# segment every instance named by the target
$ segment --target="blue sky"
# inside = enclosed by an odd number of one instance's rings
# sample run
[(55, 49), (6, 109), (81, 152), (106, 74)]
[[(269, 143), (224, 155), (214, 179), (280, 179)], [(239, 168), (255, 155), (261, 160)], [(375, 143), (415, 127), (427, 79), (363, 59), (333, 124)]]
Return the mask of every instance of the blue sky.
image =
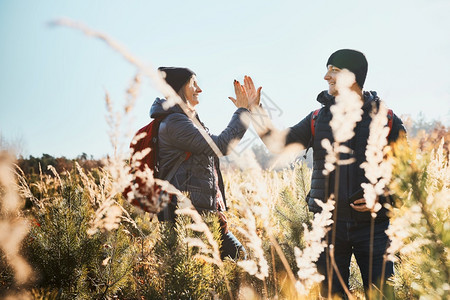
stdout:
[[(323, 79), (326, 61), (331, 53), (342, 48), (353, 48), (364, 52), (369, 62), (369, 71), (365, 86), (369, 90), (376, 90), (397, 115), (409, 114), (415, 118), (421, 112), (429, 119), (438, 119), (449, 125), (450, 104), (450, 19), (447, 15), (450, 10), (450, 1), (443, 0), (379, 1), (230, 1), (222, 2), (200, 1), (121, 1), (114, 0), (78, 1), (4, 1), (0, 1), (0, 105), (0, 132), (4, 139), (23, 141), (23, 154), (37, 156), (46, 153), (56, 156), (74, 157), (84, 152), (99, 158), (113, 151), (107, 134), (104, 94), (107, 90), (118, 109), (125, 103), (125, 92), (137, 70), (100, 40), (90, 38), (75, 30), (61, 27), (48, 27), (48, 22), (63, 17), (78, 21), (115, 39), (141, 60), (154, 66), (187, 66), (195, 71), (203, 91), (198, 108), (200, 117), (214, 133), (219, 133), (226, 125), (235, 108), (227, 98), (233, 95), (232, 81), (248, 74), (281, 109), (274, 122), (281, 127), (292, 126), (320, 105), (315, 100), (317, 94), (328, 87)], [(160, 96), (148, 79), (144, 78), (132, 125), (136, 130), (149, 122), (148, 110), (155, 97)]]

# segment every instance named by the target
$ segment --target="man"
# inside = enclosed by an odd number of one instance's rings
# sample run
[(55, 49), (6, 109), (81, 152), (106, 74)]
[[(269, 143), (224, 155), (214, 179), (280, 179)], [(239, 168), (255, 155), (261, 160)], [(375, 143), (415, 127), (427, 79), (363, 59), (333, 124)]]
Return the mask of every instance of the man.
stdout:
[[(305, 148), (313, 148), (313, 168), (311, 184), (311, 188), (306, 200), (311, 211), (318, 214), (321, 210), (314, 199), (326, 201), (331, 194), (335, 194), (335, 186), (339, 186), (335, 196), (337, 217), (335, 232), (334, 255), (339, 272), (348, 287), (349, 277), (349, 267), (352, 254), (354, 254), (360, 269), (366, 291), (369, 286), (369, 279), (379, 287), (380, 281), (390, 277), (393, 273), (393, 264), (389, 261), (385, 266), (385, 275), (382, 279), (383, 258), (388, 242), (388, 238), (385, 232), (389, 224), (385, 207), (378, 211), (374, 224), (373, 261), (370, 268), (370, 251), (371, 213), (366, 204), (365, 199), (360, 196), (352, 204), (349, 200), (361, 190), (361, 184), (368, 182), (361, 164), (366, 161), (366, 148), (369, 135), (369, 126), (371, 122), (371, 112), (379, 107), (379, 99), (376, 92), (363, 92), (368, 66), (366, 58), (361, 52), (348, 49), (343, 49), (335, 52), (330, 56), (326, 64), (327, 70), (324, 78), (328, 83), (328, 91), (323, 91), (318, 95), (317, 100), (322, 106), (320, 110), (312, 112), (297, 124), (288, 130), (285, 145), (299, 143)], [(341, 144), (351, 148), (350, 153), (340, 154), (339, 160), (354, 160), (353, 163), (339, 166), (339, 175), (336, 170), (324, 176), (326, 151), (322, 145), (322, 140), (328, 139), (332, 144), (334, 140), (330, 122), (333, 116), (330, 108), (335, 102), (335, 97), (339, 96), (339, 85), (344, 68), (354, 74), (354, 78), (349, 87), (355, 100), (361, 102), (363, 112), (361, 121), (357, 122), (354, 131), (354, 136), (349, 140)], [(322, 286), (322, 296), (328, 296), (327, 288), (330, 269), (329, 248), (321, 256), (317, 263), (319, 272), (325, 276)], [(393, 114), (392, 127), (388, 138), (388, 142), (394, 142), (405, 129), (401, 120)], [(338, 276), (335, 272), (332, 277), (332, 294), (344, 296), (344, 289), (338, 280)], [(249, 96), (259, 96), (260, 89), (256, 91), (250, 78), (246, 77), (246, 88)], [(261, 137), (269, 147), (267, 140), (274, 136), (270, 130)], [(328, 246), (332, 243), (333, 230), (330, 230), (327, 237)], [(387, 201), (381, 195), (378, 200), (381, 204)], [(373, 273), (368, 276), (371, 267)]]

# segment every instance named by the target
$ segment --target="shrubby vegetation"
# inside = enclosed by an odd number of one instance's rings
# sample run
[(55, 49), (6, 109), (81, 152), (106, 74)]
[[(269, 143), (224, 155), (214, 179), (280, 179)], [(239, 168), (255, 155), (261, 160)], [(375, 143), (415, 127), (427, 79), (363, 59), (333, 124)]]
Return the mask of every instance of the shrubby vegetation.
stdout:
[[(264, 283), (245, 274), (237, 267), (236, 262), (226, 259), (222, 270), (210, 263), (193, 257), (200, 251), (184, 242), (186, 237), (203, 237), (186, 226), (192, 222), (188, 216), (180, 216), (175, 224), (160, 224), (157, 220), (124, 202), (118, 194), (117, 203), (127, 212), (129, 217), (122, 220), (116, 229), (88, 234), (98, 204), (93, 201), (90, 193), (91, 187), (87, 186), (76, 169), (63, 175), (40, 174), (37, 178), (32, 174), (26, 178), (21, 177), (21, 193), (32, 205), (19, 213), (30, 223), (30, 230), (23, 242), (21, 251), (35, 272), (28, 285), (19, 287), (14, 283), (12, 270), (7, 268), (7, 262), (3, 253), (1, 263), (5, 267), (0, 276), (3, 292), (19, 288), (31, 290), (34, 295), (52, 294), (61, 299), (101, 299), (116, 296), (126, 299), (136, 299), (142, 297), (146, 299), (209, 299), (214, 296), (221, 298), (231, 297), (225, 282), (226, 277), (232, 294), (238, 299), (240, 287), (250, 285), (257, 291), (272, 296), (281, 291), (275, 291), (275, 278), (271, 279), (272, 284), (265, 287)], [(283, 230), (277, 233), (277, 238), (294, 269), (293, 246), (301, 246), (301, 238), (302, 224), (308, 220), (305, 204), (296, 197), (300, 190), (303, 196), (305, 189), (301, 167), (285, 172), (284, 176), (297, 176), (301, 181), (298, 186), (291, 189), (284, 185), (278, 199), (274, 199), (277, 207), (275, 212)], [(214, 236), (215, 241), (219, 241), (219, 226), (216, 216), (206, 215), (204, 219)], [(91, 182), (100, 185), (107, 173), (94, 169), (89, 175)], [(234, 226), (239, 226), (239, 216), (232, 213), (230, 223)], [(283, 268), (276, 257), (274, 267), (282, 274)], [(236, 174), (229, 173), (227, 177), (228, 184), (238, 184), (232, 179)], [(271, 250), (270, 243), (265, 239), (264, 248), (267, 255)]]
[[(187, 243), (185, 238), (199, 238), (207, 245), (205, 236), (189, 227), (194, 221), (189, 215), (180, 215), (175, 224), (161, 224), (156, 219), (125, 202), (118, 193), (115, 197), (115, 205), (123, 209), (121, 216), (110, 230), (91, 230), (104, 193), (111, 189), (108, 182), (109, 174), (100, 168), (94, 168), (89, 171), (73, 168), (61, 175), (54, 170), (49, 174), (24, 174), (17, 168), (22, 206), (16, 215), (11, 216), (5, 208), (7, 187), (2, 186), (2, 220), (13, 220), (17, 217), (23, 218), (29, 225), (28, 233), (22, 241), (19, 252), (32, 267), (33, 275), (25, 282), (19, 283), (15, 278), (15, 273), (6, 254), (2, 251), (0, 259), (0, 284), (2, 296), (15, 292), (27, 293), (30, 299), (108, 299), (116, 297), (122, 299), (229, 299), (318, 297), (315, 287), (305, 297), (298, 294), (291, 279), (299, 272), (294, 248), (305, 249), (304, 230), (312, 227), (312, 218), (303, 199), (309, 188), (310, 171), (305, 165), (297, 164), (283, 171), (229, 169), (225, 174), (229, 205), (229, 221), (232, 231), (245, 245), (248, 251), (247, 261), (255, 261), (256, 273), (227, 258), (221, 266), (201, 258), (202, 250)], [(395, 153), (397, 158), (394, 170), (392, 186), (397, 198), (397, 206), (392, 209), (393, 247), (390, 254), (396, 261), (396, 273), (389, 283), (395, 286), (397, 299), (443, 299), (449, 296), (449, 259), (450, 239), (448, 150), (435, 139), (435, 135), (448, 137), (448, 131), (439, 130), (428, 135), (433, 139), (414, 141), (396, 146)], [(219, 241), (218, 219), (213, 215), (205, 215), (204, 219), (216, 242)], [(363, 297), (358, 270), (353, 266), (351, 284), (355, 296)], [(263, 257), (259, 257), (257, 251), (248, 244), (260, 238)], [(263, 259), (268, 264), (267, 274), (258, 277), (254, 274), (264, 274)], [(254, 237), (248, 236), (250, 223), (254, 223)], [(23, 206), (25, 198), (30, 205)]]

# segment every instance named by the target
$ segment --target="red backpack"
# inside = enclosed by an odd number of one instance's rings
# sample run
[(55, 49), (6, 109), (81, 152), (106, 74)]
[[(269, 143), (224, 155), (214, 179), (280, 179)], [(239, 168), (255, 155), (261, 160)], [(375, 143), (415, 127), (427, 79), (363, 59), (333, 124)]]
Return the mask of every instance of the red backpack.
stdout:
[[(131, 191), (134, 194), (131, 198), (131, 204), (139, 207), (147, 212), (157, 213), (162, 199), (162, 195), (164, 192), (159, 184), (144, 176), (138, 176), (148, 168), (153, 172), (153, 178), (158, 178), (158, 153), (159, 149), (158, 144), (158, 135), (160, 124), (165, 116), (163, 116), (155, 119), (145, 126), (138, 130), (130, 144), (131, 153), (130, 164), (132, 167), (130, 171), (133, 176), (133, 181), (123, 190), (122, 195), (127, 199)], [(186, 156), (179, 159), (164, 180), (170, 181), (182, 162), (190, 157), (191, 153), (186, 152)], [(141, 158), (139, 154), (147, 149), (148, 147), (151, 151)], [(147, 184), (152, 181), (154, 184)], [(168, 195), (170, 200), (170, 195)]]

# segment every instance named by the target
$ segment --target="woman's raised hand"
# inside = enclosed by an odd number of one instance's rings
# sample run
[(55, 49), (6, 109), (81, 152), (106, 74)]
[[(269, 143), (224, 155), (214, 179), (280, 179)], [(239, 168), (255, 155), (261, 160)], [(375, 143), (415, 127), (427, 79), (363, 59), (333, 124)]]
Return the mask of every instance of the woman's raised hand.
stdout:
[(234, 86), (236, 97), (237, 98), (229, 97), (228, 97), (235, 105), (236, 107), (241, 108), (249, 108), (249, 99), (245, 89), (237, 80), (234, 80)]
[(256, 90), (253, 82), (251, 77), (249, 76), (244, 76), (244, 87), (248, 97), (249, 106), (250, 108), (259, 106), (260, 102), (261, 91), (262, 87), (260, 87)]

